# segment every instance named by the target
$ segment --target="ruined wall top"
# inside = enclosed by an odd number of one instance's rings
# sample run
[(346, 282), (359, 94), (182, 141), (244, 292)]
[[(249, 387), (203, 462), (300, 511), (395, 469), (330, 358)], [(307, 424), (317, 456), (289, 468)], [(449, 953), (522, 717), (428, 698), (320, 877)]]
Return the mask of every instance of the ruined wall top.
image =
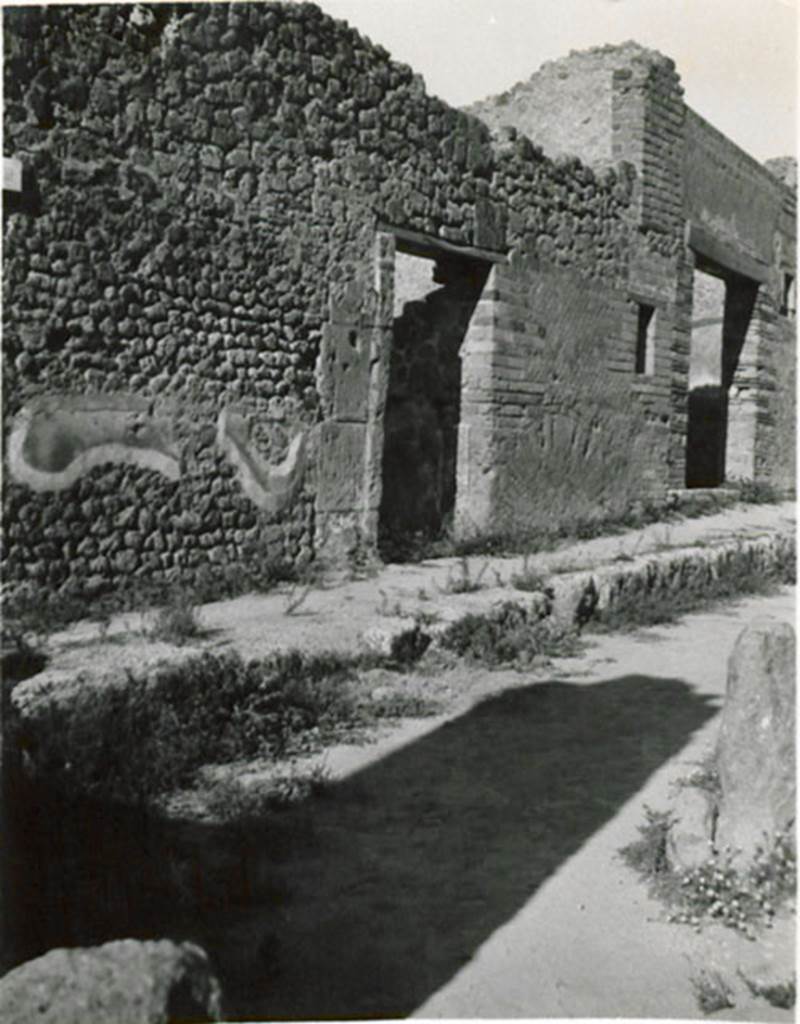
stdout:
[(784, 156), (780, 157), (772, 158), (764, 162), (764, 166), (785, 185), (793, 190), (797, 190), (797, 161), (795, 157), (791, 156)]
[(614, 162), (612, 106), (615, 72), (627, 73), (630, 79), (641, 81), (656, 76), (666, 80), (668, 87), (682, 93), (674, 63), (671, 59), (634, 41), (621, 44), (600, 46), (583, 51), (572, 51), (565, 57), (544, 63), (529, 79), (518, 83), (503, 93), (472, 104), (464, 109), (494, 128), (511, 125), (527, 135), (551, 158), (574, 154), (594, 166), (606, 166)]

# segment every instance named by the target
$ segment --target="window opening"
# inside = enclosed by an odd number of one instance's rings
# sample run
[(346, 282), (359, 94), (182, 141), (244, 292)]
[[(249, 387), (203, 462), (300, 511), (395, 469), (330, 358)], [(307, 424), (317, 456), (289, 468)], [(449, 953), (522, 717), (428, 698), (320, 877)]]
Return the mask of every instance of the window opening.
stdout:
[(638, 318), (635, 360), (635, 374), (640, 375), (653, 375), (655, 367), (655, 307), (642, 303), (638, 303)]

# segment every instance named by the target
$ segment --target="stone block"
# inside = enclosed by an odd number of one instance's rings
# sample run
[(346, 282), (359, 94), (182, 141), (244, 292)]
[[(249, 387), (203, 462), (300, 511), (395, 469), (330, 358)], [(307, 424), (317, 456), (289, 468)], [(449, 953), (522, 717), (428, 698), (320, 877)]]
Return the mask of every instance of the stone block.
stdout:
[(317, 504), (320, 511), (328, 512), (356, 510), (360, 507), (364, 484), (365, 464), (366, 425), (358, 423), (327, 422), (321, 425), (319, 436), (318, 489)]
[(709, 792), (696, 786), (686, 785), (680, 787), (671, 802), (670, 810), (674, 819), (669, 831), (667, 841), (667, 855), (672, 867), (677, 870), (691, 869), (708, 859), (711, 854), (714, 830), (715, 802)]
[(788, 623), (765, 619), (752, 623), (739, 635), (729, 659), (727, 687), (717, 749), (717, 760), (722, 791), (715, 844), (721, 849), (728, 845), (749, 857), (765, 837), (792, 825), (795, 817), (795, 632)]
[(56, 949), (9, 972), (0, 981), (0, 1018), (7, 1024), (27, 1024), (34, 1019), (42, 1024), (122, 1024), (161, 1024), (170, 1020), (221, 1021), (221, 993), (219, 984), (211, 972), (207, 956), (201, 948), (190, 943), (176, 944), (167, 940), (142, 942), (126, 939), (91, 948)]
[(346, 324), (330, 323), (324, 329), (321, 359), (321, 373), (326, 379), (321, 382), (321, 388), (332, 395), (332, 411), (335, 418), (347, 420), (366, 420), (370, 379), (369, 365), (370, 341), (369, 334), (355, 323)]

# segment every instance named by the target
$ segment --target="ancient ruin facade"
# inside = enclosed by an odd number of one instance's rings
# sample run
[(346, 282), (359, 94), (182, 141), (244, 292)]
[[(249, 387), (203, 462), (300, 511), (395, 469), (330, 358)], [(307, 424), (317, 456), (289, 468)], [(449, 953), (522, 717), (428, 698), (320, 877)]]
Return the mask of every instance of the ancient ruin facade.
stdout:
[[(783, 163), (770, 173), (686, 107), (673, 62), (633, 44), (571, 55), (505, 95), (460, 112), (426, 93), (420, 77), (314, 6), (265, 3), (5, 8), (4, 353), (4, 580), (91, 595), (139, 579), (192, 581), (202, 569), (242, 564), (265, 551), (290, 562), (374, 547), (395, 533), (524, 529), (622, 513), (631, 502), (689, 485), (715, 486), (733, 477), (793, 486), (795, 198)], [(716, 345), (717, 378), (693, 371), (693, 355)]]

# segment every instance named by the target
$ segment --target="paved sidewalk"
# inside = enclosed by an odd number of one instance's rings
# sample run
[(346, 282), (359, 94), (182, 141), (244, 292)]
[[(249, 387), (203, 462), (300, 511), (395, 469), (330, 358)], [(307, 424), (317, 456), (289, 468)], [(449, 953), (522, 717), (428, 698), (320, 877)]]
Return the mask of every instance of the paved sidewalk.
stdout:
[[(267, 846), (258, 872), (291, 895), (284, 910), (262, 902), (214, 924), (201, 941), (218, 956), (253, 964), (247, 975), (257, 990), (233, 999), (236, 1012), (258, 1019), (342, 1017), (637, 1017), (700, 1018), (689, 978), (700, 965), (716, 965), (733, 980), (742, 957), (753, 955), (725, 936), (664, 924), (659, 908), (616, 857), (616, 851), (636, 837), (645, 804), (663, 808), (669, 786), (714, 743), (729, 651), (738, 632), (753, 616), (767, 613), (794, 620), (794, 594), (788, 589), (773, 597), (751, 598), (639, 633), (592, 637), (584, 654), (526, 673), (452, 669), (446, 681), (456, 698), (445, 715), (406, 722), (369, 746), (333, 748), (324, 755), (334, 786), (331, 799), (313, 804), (313, 830), (275, 857)], [(447, 576), (458, 571), (457, 559), (383, 568), (375, 577), (313, 590), (294, 614), (286, 615), (287, 591), (208, 604), (201, 610), (208, 632), (198, 647), (234, 646), (249, 658), (283, 647), (357, 650), (369, 630), (411, 620), (414, 614), (482, 609), (497, 601), (529, 598), (508, 585), (522, 558), (470, 559), (470, 573), (499, 574), (504, 584), (462, 596), (447, 593)], [(577, 544), (529, 559), (538, 572), (585, 569), (755, 538), (794, 534), (794, 503), (777, 506), (742, 506), (711, 517), (653, 527)], [(119, 616), (103, 639), (94, 624), (82, 623), (52, 639), (52, 666), (17, 691), (118, 677), (128, 666), (141, 670), (156, 660), (186, 658), (196, 651), (137, 637), (138, 615)], [(736, 1009), (714, 1015), (722, 1019), (790, 1021), (793, 1014), (752, 999), (739, 987)], [(253, 954), (264, 948), (274, 973), (261, 979), (264, 963)]]
[[(471, 578), (480, 578), (482, 587), (474, 593), (453, 594), (448, 591), (448, 579), (459, 579), (463, 568), (458, 558), (430, 560), (418, 564), (386, 565), (370, 578), (340, 581), (311, 589), (296, 611), (288, 615), (287, 606), (300, 595), (299, 585), (284, 585), (266, 594), (251, 594), (203, 605), (200, 615), (208, 633), (200, 647), (235, 646), (245, 657), (259, 657), (277, 649), (336, 650), (353, 652), (363, 647), (365, 635), (407, 628), (417, 615), (449, 619), (473, 611), (484, 611), (496, 603), (528, 597), (510, 585), (511, 576), (523, 569), (523, 557), (472, 557), (467, 560)], [(543, 575), (587, 570), (690, 548), (729, 544), (733, 540), (794, 534), (796, 507), (793, 501), (773, 505), (740, 505), (711, 516), (653, 525), (644, 528), (566, 545), (559, 549), (529, 556), (528, 567)], [(86, 667), (85, 643), (93, 643), (96, 670), (123, 661), (141, 666), (177, 652), (171, 645), (136, 639), (143, 624), (139, 612), (115, 616), (102, 644), (97, 624), (81, 622), (51, 637), (52, 664), (61, 676)], [(194, 649), (181, 648), (183, 656)]]
[(735, 1008), (715, 1013), (715, 1019), (791, 1022), (794, 1014), (752, 997), (736, 972), (740, 965), (751, 978), (766, 957), (784, 979), (794, 960), (789, 926), (753, 944), (718, 926), (700, 932), (665, 922), (663, 909), (618, 857), (619, 849), (637, 838), (647, 806), (664, 809), (672, 783), (690, 773), (716, 740), (729, 651), (740, 630), (756, 616), (794, 619), (794, 593), (787, 588), (775, 596), (750, 598), (638, 633), (595, 636), (580, 657), (557, 660), (540, 672), (453, 671), (452, 683), (464, 686), (464, 704), (437, 718), (404, 722), (370, 745), (329, 748), (323, 757), (332, 782), (328, 796), (283, 822), (289, 834), (298, 836), (273, 857), (265, 847), (262, 874), (286, 898), (282, 909), (260, 904), (211, 925), (199, 941), (233, 963), (253, 961), (253, 949), (269, 949), (270, 974), (262, 975), (259, 960), (248, 974), (248, 994), (228, 990), (230, 1019), (539, 1018), (644, 1018), (703, 1019), (690, 979), (703, 968), (719, 971), (734, 990)]
[[(415, 1018), (494, 1017), (658, 1017), (703, 1019), (688, 979), (702, 967), (718, 969), (735, 990), (737, 1007), (713, 1014), (716, 1020), (793, 1020), (794, 1011), (774, 1009), (765, 1000), (752, 998), (735, 972), (738, 964), (746, 969), (770, 951), (762, 942), (757, 946), (721, 927), (706, 928), (696, 936), (689, 928), (663, 922), (663, 907), (647, 897), (643, 886), (631, 884), (631, 873), (616, 855), (619, 849), (637, 837), (637, 827), (643, 823), (645, 806), (664, 810), (672, 783), (689, 773), (716, 740), (720, 717), (716, 714), (689, 736), (686, 745), (672, 757), (520, 907), (516, 914), (486, 940), (469, 963), (414, 1011)], [(774, 597), (748, 599), (718, 611), (689, 616), (676, 625), (649, 629), (638, 635), (605, 636), (597, 648), (579, 685), (600, 686), (612, 676), (645, 679), (655, 673), (683, 682), (695, 697), (711, 699), (713, 707), (725, 694), (727, 656), (740, 630), (755, 617), (767, 615), (794, 623), (794, 594), (788, 590)], [(787, 977), (794, 958), (791, 947), (777, 950)], [(642, 735), (642, 744), (658, 744), (659, 735)], [(788, 947), (793, 928), (784, 928), (781, 937)], [(559, 663), (560, 669), (568, 678), (571, 666)]]

